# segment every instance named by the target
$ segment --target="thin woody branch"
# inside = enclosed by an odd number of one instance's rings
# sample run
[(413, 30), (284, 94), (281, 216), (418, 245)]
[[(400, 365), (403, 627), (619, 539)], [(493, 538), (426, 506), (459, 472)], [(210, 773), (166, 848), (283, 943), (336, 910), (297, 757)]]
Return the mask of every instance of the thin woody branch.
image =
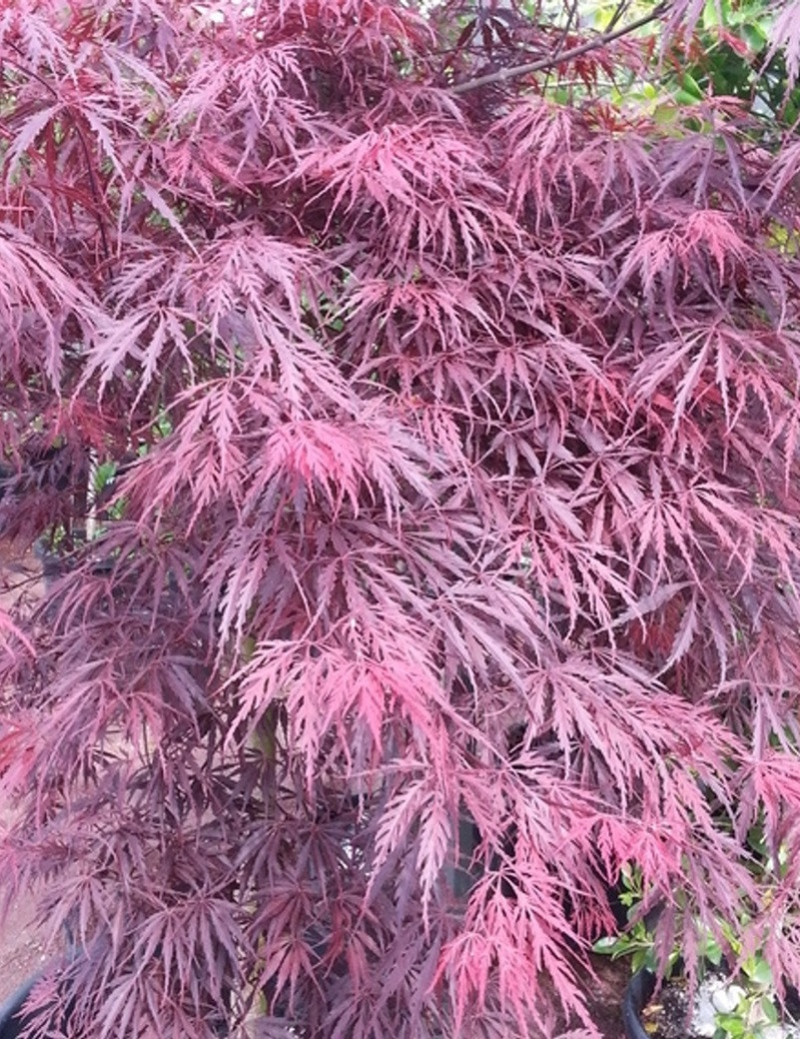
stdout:
[(668, 3), (661, 3), (648, 14), (618, 29), (605, 33), (572, 48), (545, 59), (500, 69), (494, 72), (457, 84), (450, 89), (452, 94), (461, 94), (495, 82), (502, 82), (515, 77), (547, 70), (594, 50), (599, 49), (618, 39), (627, 35), (662, 16), (668, 9)]

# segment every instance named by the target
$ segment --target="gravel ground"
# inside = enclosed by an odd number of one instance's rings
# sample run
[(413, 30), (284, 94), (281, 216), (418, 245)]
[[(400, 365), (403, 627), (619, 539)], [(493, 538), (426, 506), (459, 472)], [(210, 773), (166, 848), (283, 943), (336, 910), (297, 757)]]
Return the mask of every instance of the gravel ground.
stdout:
[(0, 932), (0, 1001), (4, 1001), (24, 982), (41, 968), (46, 959), (43, 942), (36, 929), (31, 923), (31, 906), (21, 899), (11, 910)]

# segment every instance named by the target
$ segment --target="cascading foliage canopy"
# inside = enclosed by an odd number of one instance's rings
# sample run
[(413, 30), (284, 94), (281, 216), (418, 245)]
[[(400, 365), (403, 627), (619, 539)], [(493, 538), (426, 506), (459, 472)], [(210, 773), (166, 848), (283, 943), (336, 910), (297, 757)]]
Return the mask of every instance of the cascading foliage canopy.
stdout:
[[(83, 953), (39, 988), (38, 1036), (69, 1008), (68, 1036), (211, 1036), (259, 1012), (261, 1028), (325, 1037), (541, 1036), (592, 1028), (582, 986), (590, 944), (612, 925), (607, 893), (625, 863), (640, 868), (652, 903), (667, 900), (658, 924), (665, 957), (676, 931), (692, 963), (694, 917), (717, 929), (750, 918), (744, 942), (763, 943), (776, 975), (800, 979), (800, 800), (799, 139), (793, 125), (800, 4), (627, 3), (611, 8), (490, 0), (261, 0), (201, 5), (178, 0), (6, 0), (0, 12), (0, 448), (7, 473), (0, 523), (19, 545), (50, 537), (64, 572), (33, 617), (1, 613), (0, 775), (16, 809), (0, 845), (0, 877), (13, 889), (32, 887), (55, 937), (66, 926)], [(755, 825), (784, 868), (754, 876), (745, 839)]]

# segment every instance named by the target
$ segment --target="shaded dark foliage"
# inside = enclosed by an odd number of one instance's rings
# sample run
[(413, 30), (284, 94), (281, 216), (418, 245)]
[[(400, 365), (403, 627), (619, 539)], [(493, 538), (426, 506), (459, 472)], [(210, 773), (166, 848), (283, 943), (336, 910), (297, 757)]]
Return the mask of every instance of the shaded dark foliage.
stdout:
[[(653, 901), (667, 900), (659, 925), (666, 953), (681, 901), (714, 926), (746, 909), (778, 972), (800, 977), (796, 891), (800, 866), (798, 437), (800, 433), (796, 137), (767, 154), (759, 121), (741, 104), (715, 96), (661, 127), (604, 101), (597, 74), (645, 67), (653, 40), (635, 35), (576, 55), (589, 31), (510, 6), (445, 3), (426, 16), (397, 0), (280, 0), (224, 9), (222, 23), (193, 5), (155, 0), (67, 4), (15, 0), (0, 11), (2, 210), (0, 217), (0, 440), (10, 481), (0, 506), (7, 533), (48, 538), (66, 557), (64, 572), (33, 619), (3, 617), (1, 771), (19, 811), (0, 848), (0, 877), (35, 888), (54, 934), (66, 926), (86, 953), (40, 990), (37, 1028), (47, 1030), (72, 993), (69, 1031), (75, 1036), (202, 1036), (255, 1010), (315, 1036), (549, 1035), (569, 1021), (590, 1028), (581, 986), (588, 944), (614, 921), (605, 894), (625, 861), (640, 865)], [(745, 836), (757, 821), (790, 863), (764, 899), (747, 866)], [(798, 42), (787, 4), (775, 23), (786, 69), (796, 74)], [(466, 88), (472, 79), (554, 55), (553, 68)], [(572, 107), (557, 106), (546, 91), (558, 77), (583, 83)], [(697, 12), (685, 3), (660, 15), (672, 34)]]

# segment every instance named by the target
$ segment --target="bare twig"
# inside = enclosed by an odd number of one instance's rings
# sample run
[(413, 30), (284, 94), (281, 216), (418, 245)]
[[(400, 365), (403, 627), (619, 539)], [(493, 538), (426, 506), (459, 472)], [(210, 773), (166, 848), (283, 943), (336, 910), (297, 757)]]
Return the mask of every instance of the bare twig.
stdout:
[(512, 66), (457, 84), (451, 88), (451, 93), (460, 94), (496, 82), (501, 82), (514, 77), (546, 70), (593, 50), (601, 48), (614, 41), (659, 18), (668, 10), (669, 4), (665, 2), (659, 4), (648, 14), (618, 29), (601, 34), (591, 40), (551, 57), (517, 66)]
[[(560, 35), (553, 57), (554, 61), (562, 54), (564, 46), (567, 40), (573, 21), (577, 16), (579, 0), (572, 0), (571, 5), (568, 5), (568, 15), (567, 20)], [(545, 81), (545, 89), (547, 84), (548, 71)], [(622, 0), (623, 3), (628, 0)]]
[(572, 0), (571, 5), (568, 5), (568, 15), (567, 20), (560, 35), (553, 57), (554, 60), (560, 57), (574, 20), (577, 14), (579, 0)]
[(621, 0), (614, 12), (605, 30), (606, 33), (613, 31), (622, 16), (626, 11), (630, 3), (630, 0)]

